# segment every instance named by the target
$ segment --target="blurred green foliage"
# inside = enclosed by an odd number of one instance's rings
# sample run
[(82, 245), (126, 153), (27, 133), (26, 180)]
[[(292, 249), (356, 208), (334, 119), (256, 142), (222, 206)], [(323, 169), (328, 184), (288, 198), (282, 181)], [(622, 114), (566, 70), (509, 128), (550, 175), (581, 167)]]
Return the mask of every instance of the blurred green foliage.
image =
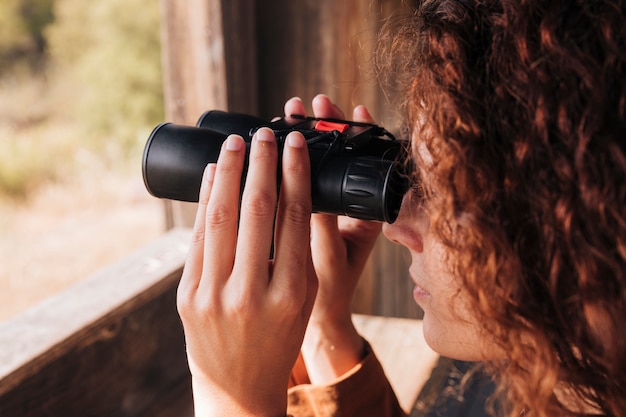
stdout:
[(35, 190), (38, 185), (83, 168), (84, 161), (98, 159), (100, 164), (111, 169), (125, 163), (137, 164), (137, 158), (151, 128), (163, 118), (163, 105), (161, 71), (159, 5), (157, 0), (101, 0), (94, 2), (79, 0), (1, 0), (0, 5), (0, 134), (7, 138), (0, 156), (0, 195), (22, 197)]
[(54, 20), (53, 13), (53, 0), (3, 0), (0, 4), (0, 72), (37, 70), (39, 66), (44, 60), (46, 42), (43, 32), (44, 28)]
[(126, 147), (132, 147), (137, 141), (136, 135), (143, 129), (152, 125), (163, 117), (161, 76), (159, 15), (158, 2), (141, 0), (102, 0), (95, 2), (87, 2), (83, 0), (55, 0), (55, 21), (46, 31), (51, 59), (55, 64), (56, 76), (72, 81), (65, 92), (73, 99), (69, 102), (72, 113), (81, 120), (87, 135), (96, 132), (120, 141)]

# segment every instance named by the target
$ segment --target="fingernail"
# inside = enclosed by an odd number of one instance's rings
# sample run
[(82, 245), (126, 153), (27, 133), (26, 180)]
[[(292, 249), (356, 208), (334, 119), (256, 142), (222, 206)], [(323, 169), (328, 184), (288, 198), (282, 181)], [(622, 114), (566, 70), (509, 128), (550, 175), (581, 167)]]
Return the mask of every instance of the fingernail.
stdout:
[(215, 175), (216, 169), (216, 165), (215, 163), (211, 163), (206, 166), (203, 177), (203, 182), (209, 182), (213, 180)]
[(227, 138), (226, 142), (225, 149), (231, 151), (238, 151), (242, 149), (244, 144), (243, 140), (244, 139), (237, 135), (231, 135)]
[(272, 142), (276, 139), (272, 130), (268, 128), (261, 128), (255, 133), (254, 138), (255, 140), (268, 142)]
[(286, 141), (286, 142), (289, 147), (296, 148), (302, 148), (306, 146), (306, 143), (304, 138), (301, 133), (293, 132), (287, 136)]
[(362, 105), (357, 105), (354, 109), (354, 113), (359, 112), (360, 112), (366, 117), (371, 118), (371, 114), (367, 108), (366, 106), (361, 104)]
[(320, 99), (331, 101), (329, 97), (325, 94), (320, 94), (322, 93), (318, 94), (314, 97), (314, 100), (322, 100)]

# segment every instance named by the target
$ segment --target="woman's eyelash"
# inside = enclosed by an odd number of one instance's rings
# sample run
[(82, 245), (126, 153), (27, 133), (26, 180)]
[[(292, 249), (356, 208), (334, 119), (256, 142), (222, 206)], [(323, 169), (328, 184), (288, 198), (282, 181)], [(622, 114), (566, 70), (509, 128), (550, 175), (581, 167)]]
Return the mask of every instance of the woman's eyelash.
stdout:
[(424, 189), (422, 183), (419, 181), (413, 181), (410, 187), (411, 192), (413, 195), (422, 199), (424, 198)]
[(412, 181), (409, 191), (409, 203), (411, 207), (416, 208), (425, 208), (427, 204), (427, 197), (423, 185), (420, 181)]

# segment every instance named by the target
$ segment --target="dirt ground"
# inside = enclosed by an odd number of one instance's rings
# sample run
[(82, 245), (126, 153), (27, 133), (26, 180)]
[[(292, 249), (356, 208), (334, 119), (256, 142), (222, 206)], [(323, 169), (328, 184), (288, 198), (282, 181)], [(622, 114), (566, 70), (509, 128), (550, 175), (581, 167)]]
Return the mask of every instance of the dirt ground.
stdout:
[(162, 203), (148, 194), (143, 185), (140, 172), (100, 175), (91, 173), (60, 184), (49, 184), (41, 189), (26, 203), (0, 202), (0, 321), (10, 318), (41, 300), (83, 278), (106, 265), (132, 252), (164, 232), (164, 219)]

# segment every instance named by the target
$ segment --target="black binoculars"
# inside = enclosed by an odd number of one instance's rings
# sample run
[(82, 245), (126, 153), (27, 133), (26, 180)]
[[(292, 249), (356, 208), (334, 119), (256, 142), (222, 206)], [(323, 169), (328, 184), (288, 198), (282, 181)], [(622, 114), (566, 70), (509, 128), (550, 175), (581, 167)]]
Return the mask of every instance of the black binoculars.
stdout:
[(260, 127), (267, 127), (273, 130), (278, 142), (279, 152), (283, 148), (285, 137), (292, 131), (301, 132), (306, 140), (311, 162), (312, 202), (314, 212), (344, 215), (366, 220), (384, 221), (391, 223), (397, 218), (403, 196), (408, 188), (408, 180), (403, 168), (406, 143), (398, 140), (382, 127), (372, 124), (333, 119), (316, 118), (292, 115), (269, 122), (251, 115), (219, 111), (209, 111), (202, 115), (195, 127), (164, 123), (157, 126), (150, 135), (144, 149), (142, 165), (144, 183), (149, 192), (156, 197), (197, 203), (204, 169), (208, 163), (216, 162), (223, 142), (231, 134), (239, 134), (247, 143), (247, 155), (252, 137)]

